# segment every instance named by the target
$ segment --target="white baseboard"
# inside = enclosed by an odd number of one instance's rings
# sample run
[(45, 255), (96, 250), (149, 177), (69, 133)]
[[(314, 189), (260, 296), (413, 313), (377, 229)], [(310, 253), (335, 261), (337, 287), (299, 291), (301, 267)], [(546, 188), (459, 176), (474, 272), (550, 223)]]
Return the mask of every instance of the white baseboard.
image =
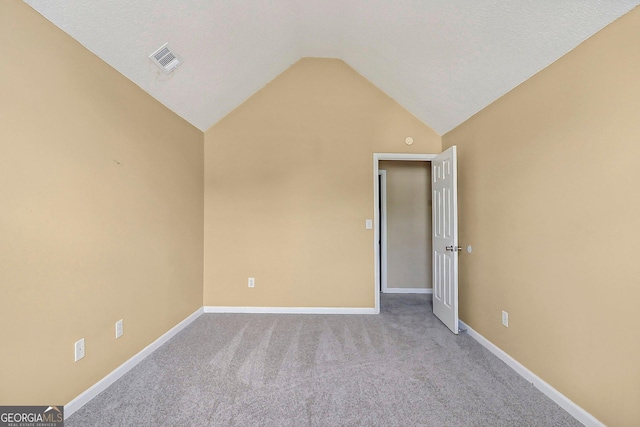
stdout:
[(196, 319), (203, 313), (203, 308), (199, 309), (161, 336), (138, 353), (129, 359), (95, 384), (86, 390), (64, 406), (64, 416), (65, 420), (96, 396), (133, 368), (145, 358)]
[(387, 294), (433, 294), (433, 288), (387, 288), (381, 292)]
[(204, 306), (204, 313), (251, 313), (274, 314), (376, 314), (375, 308), (348, 308), (326, 307), (247, 307), (225, 306)]
[(606, 427), (604, 424), (543, 380), (525, 367), (512, 357), (463, 322), (459, 321), (462, 327), (466, 329), (468, 334), (500, 359), (525, 379), (531, 383), (539, 390), (570, 414), (577, 420), (587, 427)]

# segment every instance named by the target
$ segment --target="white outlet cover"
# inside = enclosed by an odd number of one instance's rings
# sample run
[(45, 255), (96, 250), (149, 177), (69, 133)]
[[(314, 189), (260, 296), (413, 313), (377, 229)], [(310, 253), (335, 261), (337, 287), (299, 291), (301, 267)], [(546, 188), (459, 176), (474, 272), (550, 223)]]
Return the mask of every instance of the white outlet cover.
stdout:
[(502, 311), (502, 325), (506, 327), (510, 326), (508, 325), (509, 321), (508, 316), (508, 312), (504, 311)]
[(79, 361), (81, 359), (85, 356), (85, 345), (84, 338), (82, 338), (75, 343), (74, 348), (75, 358), (75, 362)]
[(115, 323), (115, 329), (116, 339), (121, 337), (123, 334), (123, 320), (121, 319)]
[(366, 229), (372, 229), (373, 227), (373, 221), (371, 219), (367, 219), (365, 222), (365, 225)]
[(249, 278), (248, 281), (248, 287), (253, 288), (255, 285), (255, 278)]

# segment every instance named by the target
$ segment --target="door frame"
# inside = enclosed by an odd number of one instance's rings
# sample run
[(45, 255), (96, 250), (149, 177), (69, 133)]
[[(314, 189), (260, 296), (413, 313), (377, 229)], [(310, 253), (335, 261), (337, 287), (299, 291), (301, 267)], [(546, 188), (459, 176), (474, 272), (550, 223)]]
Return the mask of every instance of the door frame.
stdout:
[(386, 170), (382, 170), (378, 169), (379, 179), (378, 181), (379, 185), (379, 205), (378, 214), (380, 215), (379, 220), (380, 225), (377, 230), (382, 234), (379, 236), (380, 264), (380, 276), (381, 286), (378, 288), (384, 293), (386, 293), (388, 284), (387, 283), (387, 222), (386, 177)]
[(381, 257), (379, 241), (380, 241), (380, 223), (379, 206), (378, 206), (380, 194), (379, 177), (379, 161), (383, 160), (410, 161), (418, 161), (429, 162), (435, 158), (438, 154), (421, 154), (399, 153), (373, 153), (373, 170), (374, 192), (374, 221), (373, 225), (374, 233), (373, 243), (374, 247), (374, 287), (375, 305), (374, 309), (376, 314), (380, 312), (380, 299)]

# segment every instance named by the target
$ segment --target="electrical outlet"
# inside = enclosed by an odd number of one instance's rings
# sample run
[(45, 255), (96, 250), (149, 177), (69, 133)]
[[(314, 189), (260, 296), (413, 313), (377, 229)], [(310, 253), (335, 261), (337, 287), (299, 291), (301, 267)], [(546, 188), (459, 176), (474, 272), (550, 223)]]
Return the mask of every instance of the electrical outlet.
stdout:
[(116, 339), (121, 337), (123, 334), (123, 319), (119, 319), (115, 324), (115, 329)]
[(75, 361), (76, 362), (81, 359), (85, 356), (85, 346), (84, 337), (76, 342), (74, 347)]
[(503, 310), (502, 313), (502, 325), (506, 327), (510, 326), (509, 325), (509, 321), (508, 312), (507, 312)]
[(249, 278), (248, 281), (248, 286), (249, 288), (253, 288), (255, 285), (255, 279), (253, 278)]

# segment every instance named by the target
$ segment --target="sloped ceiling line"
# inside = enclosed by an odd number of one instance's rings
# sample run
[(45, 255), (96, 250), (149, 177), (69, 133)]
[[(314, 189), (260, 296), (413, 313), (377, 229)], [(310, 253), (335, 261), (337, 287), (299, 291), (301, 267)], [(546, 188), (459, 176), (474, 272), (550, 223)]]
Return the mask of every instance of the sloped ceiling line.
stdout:
[[(608, 24), (640, 4), (639, 0), (536, 0), (480, 0), (472, 2), (464, 0), (352, 0), (348, 1), (260, 0), (245, 2), (230, 0), (118, 0), (91, 2), (70, 2), (66, 0), (24, 0), (45, 17), (176, 113), (201, 130), (206, 130), (299, 59), (310, 56), (340, 58), (440, 134), (444, 134), (575, 47)], [(163, 76), (147, 57), (166, 41), (180, 54), (184, 62), (171, 76)]]

